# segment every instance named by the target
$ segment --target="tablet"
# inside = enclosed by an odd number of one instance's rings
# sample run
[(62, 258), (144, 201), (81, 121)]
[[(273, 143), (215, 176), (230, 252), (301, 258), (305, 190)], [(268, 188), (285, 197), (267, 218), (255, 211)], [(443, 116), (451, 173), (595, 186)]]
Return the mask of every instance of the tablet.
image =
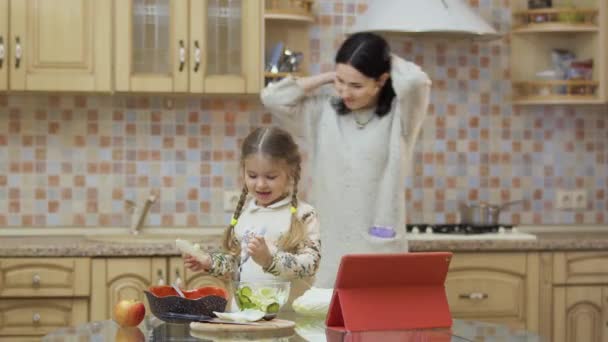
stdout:
[(425, 252), (423, 253), (374, 254), (350, 254), (342, 257), (326, 322), (328, 327), (353, 331), (418, 329), (425, 328), (444, 328), (452, 326), (452, 321), (444, 285), (452, 255), (450, 252)]

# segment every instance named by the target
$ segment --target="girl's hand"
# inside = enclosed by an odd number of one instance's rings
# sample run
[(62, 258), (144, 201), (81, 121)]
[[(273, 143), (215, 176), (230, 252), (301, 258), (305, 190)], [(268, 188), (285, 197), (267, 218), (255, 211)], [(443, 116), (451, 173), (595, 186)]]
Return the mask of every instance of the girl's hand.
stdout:
[(253, 260), (264, 269), (270, 266), (272, 262), (272, 255), (267, 245), (263, 236), (255, 236), (250, 239), (247, 248), (248, 253)]
[(183, 257), (185, 267), (193, 271), (205, 271), (209, 269), (210, 267), (210, 258), (207, 254), (208, 262), (204, 263), (203, 263), (197, 259), (193, 256), (186, 253)]

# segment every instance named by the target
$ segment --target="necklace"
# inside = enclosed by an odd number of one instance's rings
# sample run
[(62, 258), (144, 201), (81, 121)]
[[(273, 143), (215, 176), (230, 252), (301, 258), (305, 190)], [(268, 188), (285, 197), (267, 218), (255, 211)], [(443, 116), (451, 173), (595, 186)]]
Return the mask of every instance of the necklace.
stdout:
[(357, 114), (353, 113), (355, 123), (356, 123), (358, 129), (362, 129), (366, 127), (365, 126), (371, 122), (374, 117), (374, 116), (373, 112), (366, 121), (361, 121), (360, 122), (359, 117)]

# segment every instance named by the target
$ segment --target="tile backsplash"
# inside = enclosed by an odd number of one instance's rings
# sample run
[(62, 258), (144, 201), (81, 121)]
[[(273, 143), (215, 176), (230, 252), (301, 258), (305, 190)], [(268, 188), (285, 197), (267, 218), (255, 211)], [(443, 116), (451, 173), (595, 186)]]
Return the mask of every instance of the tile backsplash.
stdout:
[[(0, 227), (107, 227), (128, 226), (130, 221), (125, 209), (125, 200), (132, 200), (141, 206), (151, 191), (158, 191), (160, 199), (151, 209), (147, 227), (225, 225), (230, 214), (223, 211), (223, 190), (238, 188), (238, 142), (254, 126), (272, 124), (272, 119), (255, 97), (210, 98), (191, 95), (144, 95), (1, 94), (0, 99)], [(412, 176), (404, 180), (409, 222), (458, 222), (457, 206), (460, 201), (488, 201), (496, 204), (526, 198), (526, 205), (515, 205), (503, 211), (501, 221), (506, 223), (539, 224), (608, 224), (607, 184), (608, 180), (608, 112), (606, 106), (547, 106), (513, 107), (509, 102), (511, 91), (508, 38), (493, 42), (474, 42), (402, 38), (390, 37), (394, 52), (421, 65), (433, 81), (431, 104), (415, 154)], [(341, 1), (319, 0), (317, 4), (318, 21), (311, 28), (311, 65), (314, 73), (332, 69), (334, 53), (357, 14), (364, 12), (368, 1)], [(510, 24), (508, 0), (470, 0), (469, 4), (501, 32), (507, 32)], [(558, 211), (554, 205), (557, 189), (581, 189), (587, 192), (587, 208), (580, 211)]]

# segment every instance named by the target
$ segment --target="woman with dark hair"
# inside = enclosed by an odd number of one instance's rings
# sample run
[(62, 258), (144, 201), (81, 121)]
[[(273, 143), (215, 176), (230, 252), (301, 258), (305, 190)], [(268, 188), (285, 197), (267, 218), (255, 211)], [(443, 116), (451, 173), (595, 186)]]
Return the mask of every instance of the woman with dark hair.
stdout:
[[(346, 39), (335, 56), (335, 71), (298, 79), (289, 77), (264, 89), (261, 95), (262, 102), (283, 126), (307, 140), (313, 188), (311, 201), (317, 209), (321, 224), (321, 262), (316, 285), (320, 287), (333, 287), (338, 265), (343, 255), (353, 253), (395, 253), (407, 251), (407, 242), (404, 238), (405, 228), (405, 200), (404, 179), (411, 166), (413, 148), (427, 110), (431, 83), (427, 75), (416, 65), (391, 54), (389, 46), (383, 38), (373, 33), (356, 33)], [(320, 93), (310, 94), (314, 89), (333, 82), (335, 94)]]

